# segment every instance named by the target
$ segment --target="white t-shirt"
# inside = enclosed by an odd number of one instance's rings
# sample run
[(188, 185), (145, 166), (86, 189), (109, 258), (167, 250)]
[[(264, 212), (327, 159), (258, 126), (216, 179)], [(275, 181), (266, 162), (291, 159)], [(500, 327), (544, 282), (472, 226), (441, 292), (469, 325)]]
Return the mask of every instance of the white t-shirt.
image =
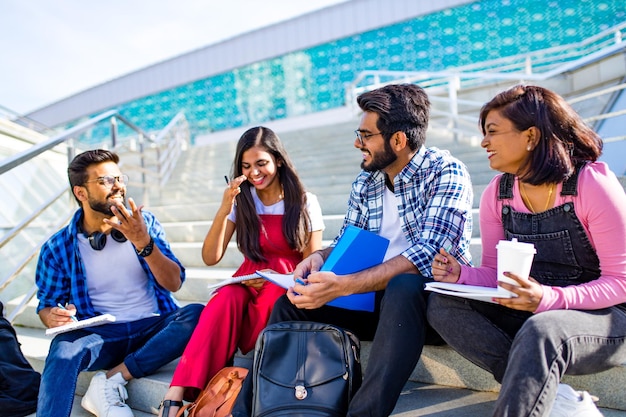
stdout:
[[(316, 195), (306, 191), (306, 208), (308, 211), (311, 223), (309, 231), (315, 231), (324, 230), (325, 226), (323, 220), (322, 211), (317, 198)], [(284, 214), (284, 200), (281, 200), (273, 205), (265, 206), (257, 195), (256, 189), (251, 187), (250, 191), (255, 205), (256, 212), (260, 215), (264, 214), (275, 215), (280, 215)], [(227, 218), (227, 219), (236, 224), (236, 206), (235, 206)]]
[(85, 235), (78, 233), (78, 245), (85, 269), (86, 281), (88, 293), (95, 310), (101, 313), (114, 315), (119, 323), (138, 320), (158, 314), (158, 306), (153, 287), (138, 259), (133, 244), (128, 240), (121, 243), (108, 236), (105, 247), (99, 251), (92, 249)]
[(379, 235), (387, 238), (390, 242), (384, 258), (383, 262), (400, 254), (411, 246), (410, 245), (405, 236), (402, 230), (402, 226), (398, 210), (399, 201), (393, 192), (384, 186), (382, 220), (381, 227)]

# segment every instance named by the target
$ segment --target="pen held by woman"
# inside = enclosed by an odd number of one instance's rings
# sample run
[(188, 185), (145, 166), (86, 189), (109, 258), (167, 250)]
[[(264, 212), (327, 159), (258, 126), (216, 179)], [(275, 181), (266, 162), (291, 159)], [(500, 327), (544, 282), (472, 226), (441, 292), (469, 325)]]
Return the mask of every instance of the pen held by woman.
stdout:
[(452, 249), (450, 245), (446, 248), (441, 248), (434, 258), (431, 267), (431, 271), (435, 280), (436, 281), (443, 282), (456, 283), (460, 276), (461, 267), (460, 263), (448, 252)]

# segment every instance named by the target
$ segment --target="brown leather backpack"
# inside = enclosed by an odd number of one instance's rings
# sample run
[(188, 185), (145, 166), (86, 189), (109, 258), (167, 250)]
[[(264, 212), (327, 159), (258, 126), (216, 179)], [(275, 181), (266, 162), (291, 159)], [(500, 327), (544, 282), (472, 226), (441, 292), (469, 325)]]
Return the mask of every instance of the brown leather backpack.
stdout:
[(182, 407), (178, 412), (176, 417), (182, 417), (187, 409), (187, 417), (226, 417), (230, 415), (232, 408), (242, 386), (243, 381), (248, 373), (248, 369), (241, 367), (225, 367), (220, 370), (209, 382), (205, 388), (200, 393), (195, 401)]

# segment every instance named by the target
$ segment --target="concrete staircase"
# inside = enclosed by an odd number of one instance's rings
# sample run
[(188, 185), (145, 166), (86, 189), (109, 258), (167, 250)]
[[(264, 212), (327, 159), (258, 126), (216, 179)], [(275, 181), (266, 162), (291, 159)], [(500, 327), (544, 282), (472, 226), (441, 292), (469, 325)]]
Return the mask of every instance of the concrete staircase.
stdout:
[[(209, 296), (208, 284), (229, 276), (243, 260), (233, 241), (219, 266), (208, 268), (202, 262), (199, 249), (223, 194), (224, 176), (230, 174), (235, 143), (241, 132), (233, 132), (230, 140), (205, 138), (202, 146), (194, 146), (182, 156), (168, 184), (161, 190), (150, 195), (148, 210), (154, 212), (163, 224), (175, 253), (187, 268), (187, 282), (175, 296), (184, 304), (195, 302), (204, 304)], [(351, 184), (359, 170), (360, 152), (353, 147), (354, 137), (352, 132), (359, 120), (354, 116), (342, 121), (310, 128), (282, 132), (280, 125), (272, 126), (281, 137), (307, 189), (318, 196), (325, 218), (324, 244), (328, 245), (340, 228)], [(499, 387), (490, 375), (464, 359), (447, 347), (427, 346), (394, 411), (394, 416), (482, 416), (489, 415)], [(495, 174), (489, 167), (481, 147), (455, 142), (445, 132), (430, 130), (427, 145), (448, 149), (468, 166), (474, 185), (474, 239), (471, 250), (475, 263), (480, 264), (480, 245), (478, 225), (478, 203), (483, 189)], [(626, 416), (626, 396), (621, 394), (626, 382), (626, 372), (621, 368), (596, 375), (567, 378), (567, 382), (578, 389), (585, 389), (598, 396), (605, 416)], [(139, 417), (154, 413), (168, 386), (175, 366), (175, 362), (161, 369), (157, 374), (128, 383), (129, 403)], [(38, 370), (42, 370), (50, 339), (44, 335), (44, 331), (34, 311), (36, 304), (34, 300), (17, 321), (19, 337), (25, 354)], [(77, 397), (72, 416), (89, 416), (80, 406), (80, 396), (84, 394), (93, 373), (81, 373), (76, 393)], [(366, 367), (369, 351), (369, 342), (363, 342), (363, 358)], [(246, 365), (250, 357), (237, 357), (238, 363)]]

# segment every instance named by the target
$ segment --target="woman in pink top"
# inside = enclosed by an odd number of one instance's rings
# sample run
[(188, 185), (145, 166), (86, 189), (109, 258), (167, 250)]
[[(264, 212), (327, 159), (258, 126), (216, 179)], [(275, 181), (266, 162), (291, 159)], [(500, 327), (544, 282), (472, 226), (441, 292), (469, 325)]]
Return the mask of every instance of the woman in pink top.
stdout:
[(481, 146), (486, 149), (491, 168), (503, 173), (492, 180), (481, 197), (480, 224), (483, 250), (481, 267), (462, 266), (443, 249), (434, 258), (431, 270), (436, 281), (497, 287), (496, 246), (499, 240), (517, 240), (534, 244), (536, 252), (529, 279), (506, 272), (519, 286), (500, 282), (500, 286), (517, 294), (515, 298), (494, 298), (494, 304), (435, 294), (431, 295), (428, 308), (428, 320), (450, 346), (474, 363), (491, 372), (502, 385), (493, 416), (559, 416), (572, 415), (601, 416), (588, 394), (559, 383), (564, 374), (595, 374), (626, 362), (626, 195), (616, 177), (603, 162), (596, 162), (602, 151), (602, 140), (558, 94), (540, 87), (518, 85), (497, 95), (481, 109), (480, 124), (484, 137)]

